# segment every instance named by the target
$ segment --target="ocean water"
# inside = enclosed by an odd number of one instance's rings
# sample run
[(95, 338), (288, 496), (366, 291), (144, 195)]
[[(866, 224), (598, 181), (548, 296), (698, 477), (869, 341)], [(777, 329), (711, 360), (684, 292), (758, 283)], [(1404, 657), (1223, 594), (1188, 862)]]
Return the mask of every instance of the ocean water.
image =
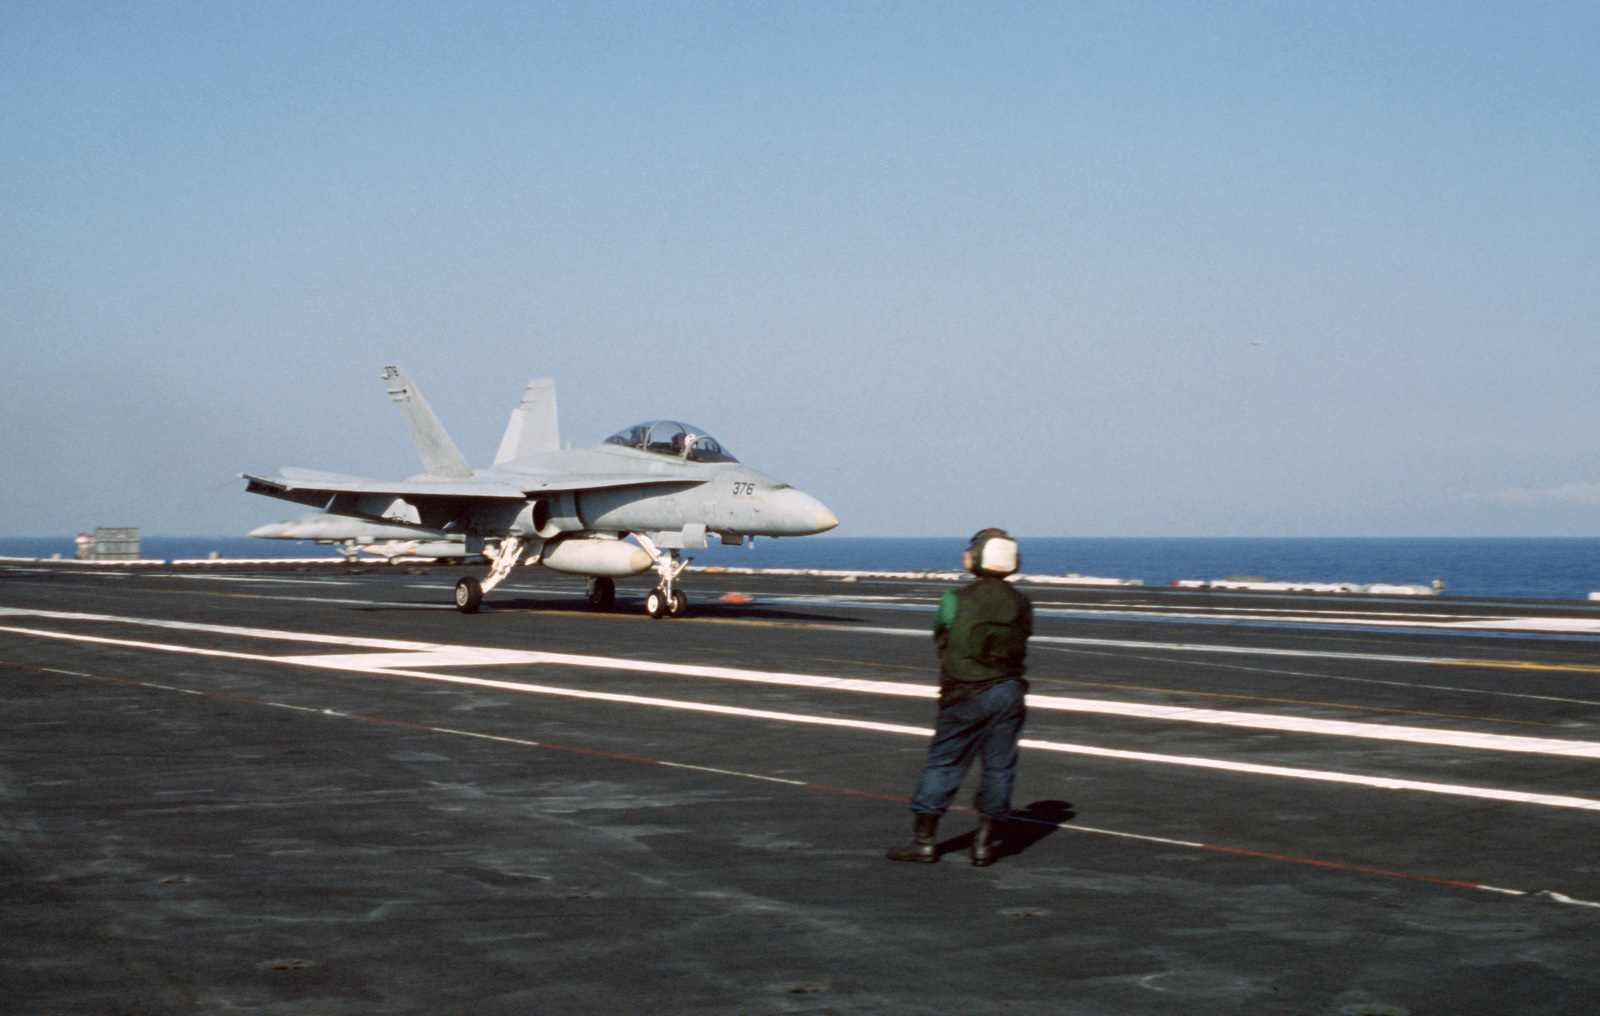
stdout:
[[(1427, 584), (1443, 580), (1447, 596), (1582, 599), (1600, 588), (1600, 539), (1210, 538), (1019, 538), (1024, 573), (1060, 575), (1073, 574), (1140, 580), (1147, 585), (1166, 585), (1184, 579), (1213, 580), (1246, 575), (1274, 581)], [(967, 539), (875, 539), (838, 537), (757, 542), (755, 549), (714, 547), (693, 552), (697, 563), (781, 567), (905, 570), (958, 570)]]
[[(1442, 579), (1446, 596), (1586, 599), (1591, 591), (1600, 591), (1600, 538), (1020, 538), (1024, 572), (1039, 574), (1077, 574), (1142, 581), (1147, 585), (1165, 585), (1183, 579), (1212, 580), (1251, 575), (1274, 581), (1427, 584)], [(757, 541), (753, 548), (713, 547), (688, 552), (698, 565), (904, 571), (957, 570), (966, 538), (870, 538), (824, 537)], [(204, 558), (215, 552), (226, 558), (335, 557), (331, 548), (305, 543), (237, 537), (150, 537), (142, 538), (142, 556), (161, 559)], [(66, 538), (0, 538), (0, 556), (72, 558), (74, 540)]]

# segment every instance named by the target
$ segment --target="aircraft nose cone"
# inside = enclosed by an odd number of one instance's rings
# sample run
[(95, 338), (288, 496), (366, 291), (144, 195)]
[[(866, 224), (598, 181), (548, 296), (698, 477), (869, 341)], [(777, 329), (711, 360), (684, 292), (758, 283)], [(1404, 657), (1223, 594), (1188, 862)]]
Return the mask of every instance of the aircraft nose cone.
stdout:
[(775, 525), (775, 535), (812, 535), (834, 529), (839, 523), (834, 513), (815, 498), (797, 489), (789, 488), (770, 494), (764, 513), (769, 515), (771, 524)]
[(248, 536), (269, 539), (282, 537), (285, 527), (283, 523), (268, 523), (249, 531)]

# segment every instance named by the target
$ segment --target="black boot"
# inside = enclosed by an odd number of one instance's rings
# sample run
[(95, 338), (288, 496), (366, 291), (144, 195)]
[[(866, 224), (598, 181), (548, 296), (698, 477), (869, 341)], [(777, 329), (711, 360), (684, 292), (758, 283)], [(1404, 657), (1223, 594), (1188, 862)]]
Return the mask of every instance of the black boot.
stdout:
[(995, 828), (995, 820), (988, 817), (981, 817), (978, 827), (974, 834), (971, 849), (971, 857), (973, 866), (980, 867), (988, 866), (994, 862), (993, 836)]
[(935, 837), (939, 816), (916, 813), (914, 817), (913, 840), (905, 847), (887, 852), (886, 857), (892, 860), (925, 863), (932, 863), (938, 860)]

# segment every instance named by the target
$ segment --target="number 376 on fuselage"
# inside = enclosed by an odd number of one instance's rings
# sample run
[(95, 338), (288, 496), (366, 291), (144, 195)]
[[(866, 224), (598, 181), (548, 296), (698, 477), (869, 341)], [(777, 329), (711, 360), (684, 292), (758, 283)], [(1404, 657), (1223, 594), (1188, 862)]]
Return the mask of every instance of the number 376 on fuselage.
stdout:
[(531, 380), (510, 420), (492, 467), (472, 470), (403, 369), (391, 366), (382, 371), (389, 395), (401, 407), (425, 471), (404, 481), (382, 481), (289, 468), (272, 477), (243, 474), (248, 491), (318, 508), (337, 516), (414, 527), (421, 538), (464, 539), (469, 553), (491, 547), (488, 578), (463, 577), (456, 585), (456, 606), (466, 612), (477, 611), (483, 594), (504, 580), (524, 557), (554, 571), (587, 576), (590, 603), (608, 609), (615, 598), (614, 579), (656, 570), (659, 582), (645, 600), (651, 616), (682, 615), (687, 602), (676, 581), (684, 566), (680, 550), (704, 547), (710, 538), (737, 545), (747, 538), (814, 535), (836, 527), (838, 519), (818, 499), (738, 462), (708, 433), (675, 421), (659, 420), (630, 427), (589, 448), (560, 450), (553, 382), (546, 379)]

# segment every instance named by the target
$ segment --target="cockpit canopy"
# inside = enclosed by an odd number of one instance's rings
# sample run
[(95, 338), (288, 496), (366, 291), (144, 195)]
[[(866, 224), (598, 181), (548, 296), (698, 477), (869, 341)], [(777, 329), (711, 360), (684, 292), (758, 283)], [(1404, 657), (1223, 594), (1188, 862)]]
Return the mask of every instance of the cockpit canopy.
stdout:
[(670, 420), (658, 420), (632, 426), (605, 439), (604, 444), (617, 445), (704, 463), (737, 462), (735, 458), (726, 452), (716, 440), (693, 426)]

